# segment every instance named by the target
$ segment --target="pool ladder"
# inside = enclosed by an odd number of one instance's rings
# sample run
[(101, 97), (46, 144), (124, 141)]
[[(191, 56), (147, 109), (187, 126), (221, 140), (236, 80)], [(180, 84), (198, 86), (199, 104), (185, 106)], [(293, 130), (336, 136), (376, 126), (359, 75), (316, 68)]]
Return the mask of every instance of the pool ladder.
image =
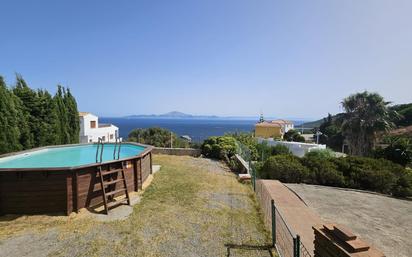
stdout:
[[(96, 153), (96, 163), (100, 162), (101, 163), (103, 159), (104, 143), (103, 139), (99, 137), (98, 139)], [(120, 156), (121, 147), (122, 145), (122, 141), (117, 137), (116, 137), (114, 146), (113, 155), (113, 160), (119, 160)], [(99, 149), (100, 151), (100, 156), (99, 153)]]
[[(97, 171), (100, 178), (100, 181), (102, 193), (104, 208), (105, 213), (108, 214), (110, 208), (117, 206), (124, 203), (131, 204), (129, 194), (128, 192), (126, 179), (124, 171), (125, 167), (123, 161), (121, 161), (121, 168), (116, 168), (112, 169), (109, 162), (107, 165), (107, 170), (102, 169), (104, 165), (99, 165)], [(103, 138), (98, 138), (97, 148), (96, 155), (96, 163), (101, 162), (102, 164), (102, 160), (104, 147)], [(116, 137), (113, 154), (113, 160), (119, 160), (120, 156), (121, 144), (121, 140)], [(120, 196), (121, 193), (124, 193), (124, 198), (120, 199), (115, 199), (115, 196)], [(115, 186), (119, 186), (118, 188)]]
[[(104, 147), (103, 139), (99, 137), (98, 140), (97, 144), (96, 157), (96, 163), (100, 162), (101, 164), (102, 160)], [(100, 159), (99, 156), (99, 148), (100, 150)], [(101, 150), (100, 148), (101, 145)]]
[[(114, 148), (113, 155), (113, 159), (117, 159), (117, 160), (120, 158), (120, 152), (122, 143), (120, 139), (121, 138), (119, 138), (116, 136)], [(116, 148), (117, 150), (117, 158), (116, 157)]]

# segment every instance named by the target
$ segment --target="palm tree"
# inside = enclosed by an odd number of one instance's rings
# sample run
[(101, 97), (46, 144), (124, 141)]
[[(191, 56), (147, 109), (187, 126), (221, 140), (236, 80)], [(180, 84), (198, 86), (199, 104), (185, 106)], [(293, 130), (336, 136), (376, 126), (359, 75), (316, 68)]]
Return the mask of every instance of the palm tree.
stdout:
[(364, 92), (351, 95), (343, 100), (342, 105), (346, 112), (343, 116), (342, 123), (342, 131), (348, 142), (350, 151), (354, 155), (365, 156), (370, 155), (376, 141), (377, 133), (387, 131), (395, 126), (393, 122), (392, 123), (393, 118), (398, 116), (397, 112), (392, 111), (388, 108), (389, 102), (385, 102), (382, 96), (376, 93), (370, 93), (366, 91)]

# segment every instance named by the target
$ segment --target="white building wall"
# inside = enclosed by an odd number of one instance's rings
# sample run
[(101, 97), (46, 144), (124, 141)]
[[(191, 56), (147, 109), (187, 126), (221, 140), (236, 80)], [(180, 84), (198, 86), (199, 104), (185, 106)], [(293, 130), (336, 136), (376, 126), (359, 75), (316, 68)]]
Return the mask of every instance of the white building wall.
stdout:
[(285, 133), (289, 131), (290, 130), (294, 129), (294, 124), (287, 124), (287, 122), (284, 126), (284, 131)]
[(271, 146), (280, 145), (278, 144), (283, 145), (287, 147), (292, 153), (294, 155), (299, 157), (303, 157), (306, 153), (315, 150), (321, 150), (326, 149), (326, 145), (319, 144), (303, 143), (298, 142), (278, 141), (271, 138), (267, 139), (262, 138), (258, 138), (258, 142), (260, 143), (265, 142), (269, 145)]
[[(98, 117), (92, 114), (86, 114), (88, 115), (80, 116), (80, 142), (83, 143), (97, 142), (99, 137), (102, 138), (104, 137), (104, 141), (107, 142), (114, 142), (118, 136), (119, 135), (118, 131), (118, 127), (115, 126), (111, 124), (109, 125), (111, 126), (99, 127), (99, 124)], [(91, 122), (93, 121), (97, 122), (96, 123), (96, 127), (94, 128), (91, 127)], [(110, 138), (110, 135), (112, 135), (112, 138)]]

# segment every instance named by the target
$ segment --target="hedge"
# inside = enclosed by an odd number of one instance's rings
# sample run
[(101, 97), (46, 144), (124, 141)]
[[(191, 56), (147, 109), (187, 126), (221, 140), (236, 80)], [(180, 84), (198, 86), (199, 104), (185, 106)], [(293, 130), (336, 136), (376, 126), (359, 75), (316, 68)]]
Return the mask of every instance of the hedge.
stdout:
[(259, 177), (265, 179), (275, 179), (279, 180), (283, 182), (297, 183), (304, 182), (308, 175), (308, 169), (302, 165), (298, 157), (291, 155), (275, 155), (277, 156), (272, 156), (268, 158), (258, 172)]
[(269, 158), (259, 167), (258, 174), (261, 179), (276, 179), (286, 183), (304, 183), (351, 188), (378, 192), (395, 196), (404, 197), (412, 196), (412, 171), (401, 166), (384, 159), (377, 159), (362, 157), (350, 157), (334, 158), (324, 157), (317, 155), (311, 155), (300, 158), (289, 155), (277, 155)]

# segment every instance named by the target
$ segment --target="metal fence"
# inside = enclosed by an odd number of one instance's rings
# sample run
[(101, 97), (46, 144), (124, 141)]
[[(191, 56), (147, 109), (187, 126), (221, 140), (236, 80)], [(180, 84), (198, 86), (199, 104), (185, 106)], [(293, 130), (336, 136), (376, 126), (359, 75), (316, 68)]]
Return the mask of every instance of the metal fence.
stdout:
[(304, 245), (300, 240), (300, 236), (292, 231), (292, 230), (287, 224), (280, 212), (276, 207), (274, 200), (271, 200), (272, 220), (272, 243), (276, 248), (278, 252), (281, 257), (311, 257), (311, 255)]
[[(276, 249), (281, 257), (313, 257), (301, 241), (299, 235), (293, 232), (286, 222), (279, 209), (277, 209), (274, 201), (272, 198), (271, 203), (272, 239), (272, 244)], [(238, 142), (238, 147), (237, 152), (245, 161), (249, 163), (252, 186), (254, 191), (256, 191), (256, 179), (258, 179), (255, 166), (257, 166), (252, 162), (251, 155), (251, 151), (244, 145)]]

